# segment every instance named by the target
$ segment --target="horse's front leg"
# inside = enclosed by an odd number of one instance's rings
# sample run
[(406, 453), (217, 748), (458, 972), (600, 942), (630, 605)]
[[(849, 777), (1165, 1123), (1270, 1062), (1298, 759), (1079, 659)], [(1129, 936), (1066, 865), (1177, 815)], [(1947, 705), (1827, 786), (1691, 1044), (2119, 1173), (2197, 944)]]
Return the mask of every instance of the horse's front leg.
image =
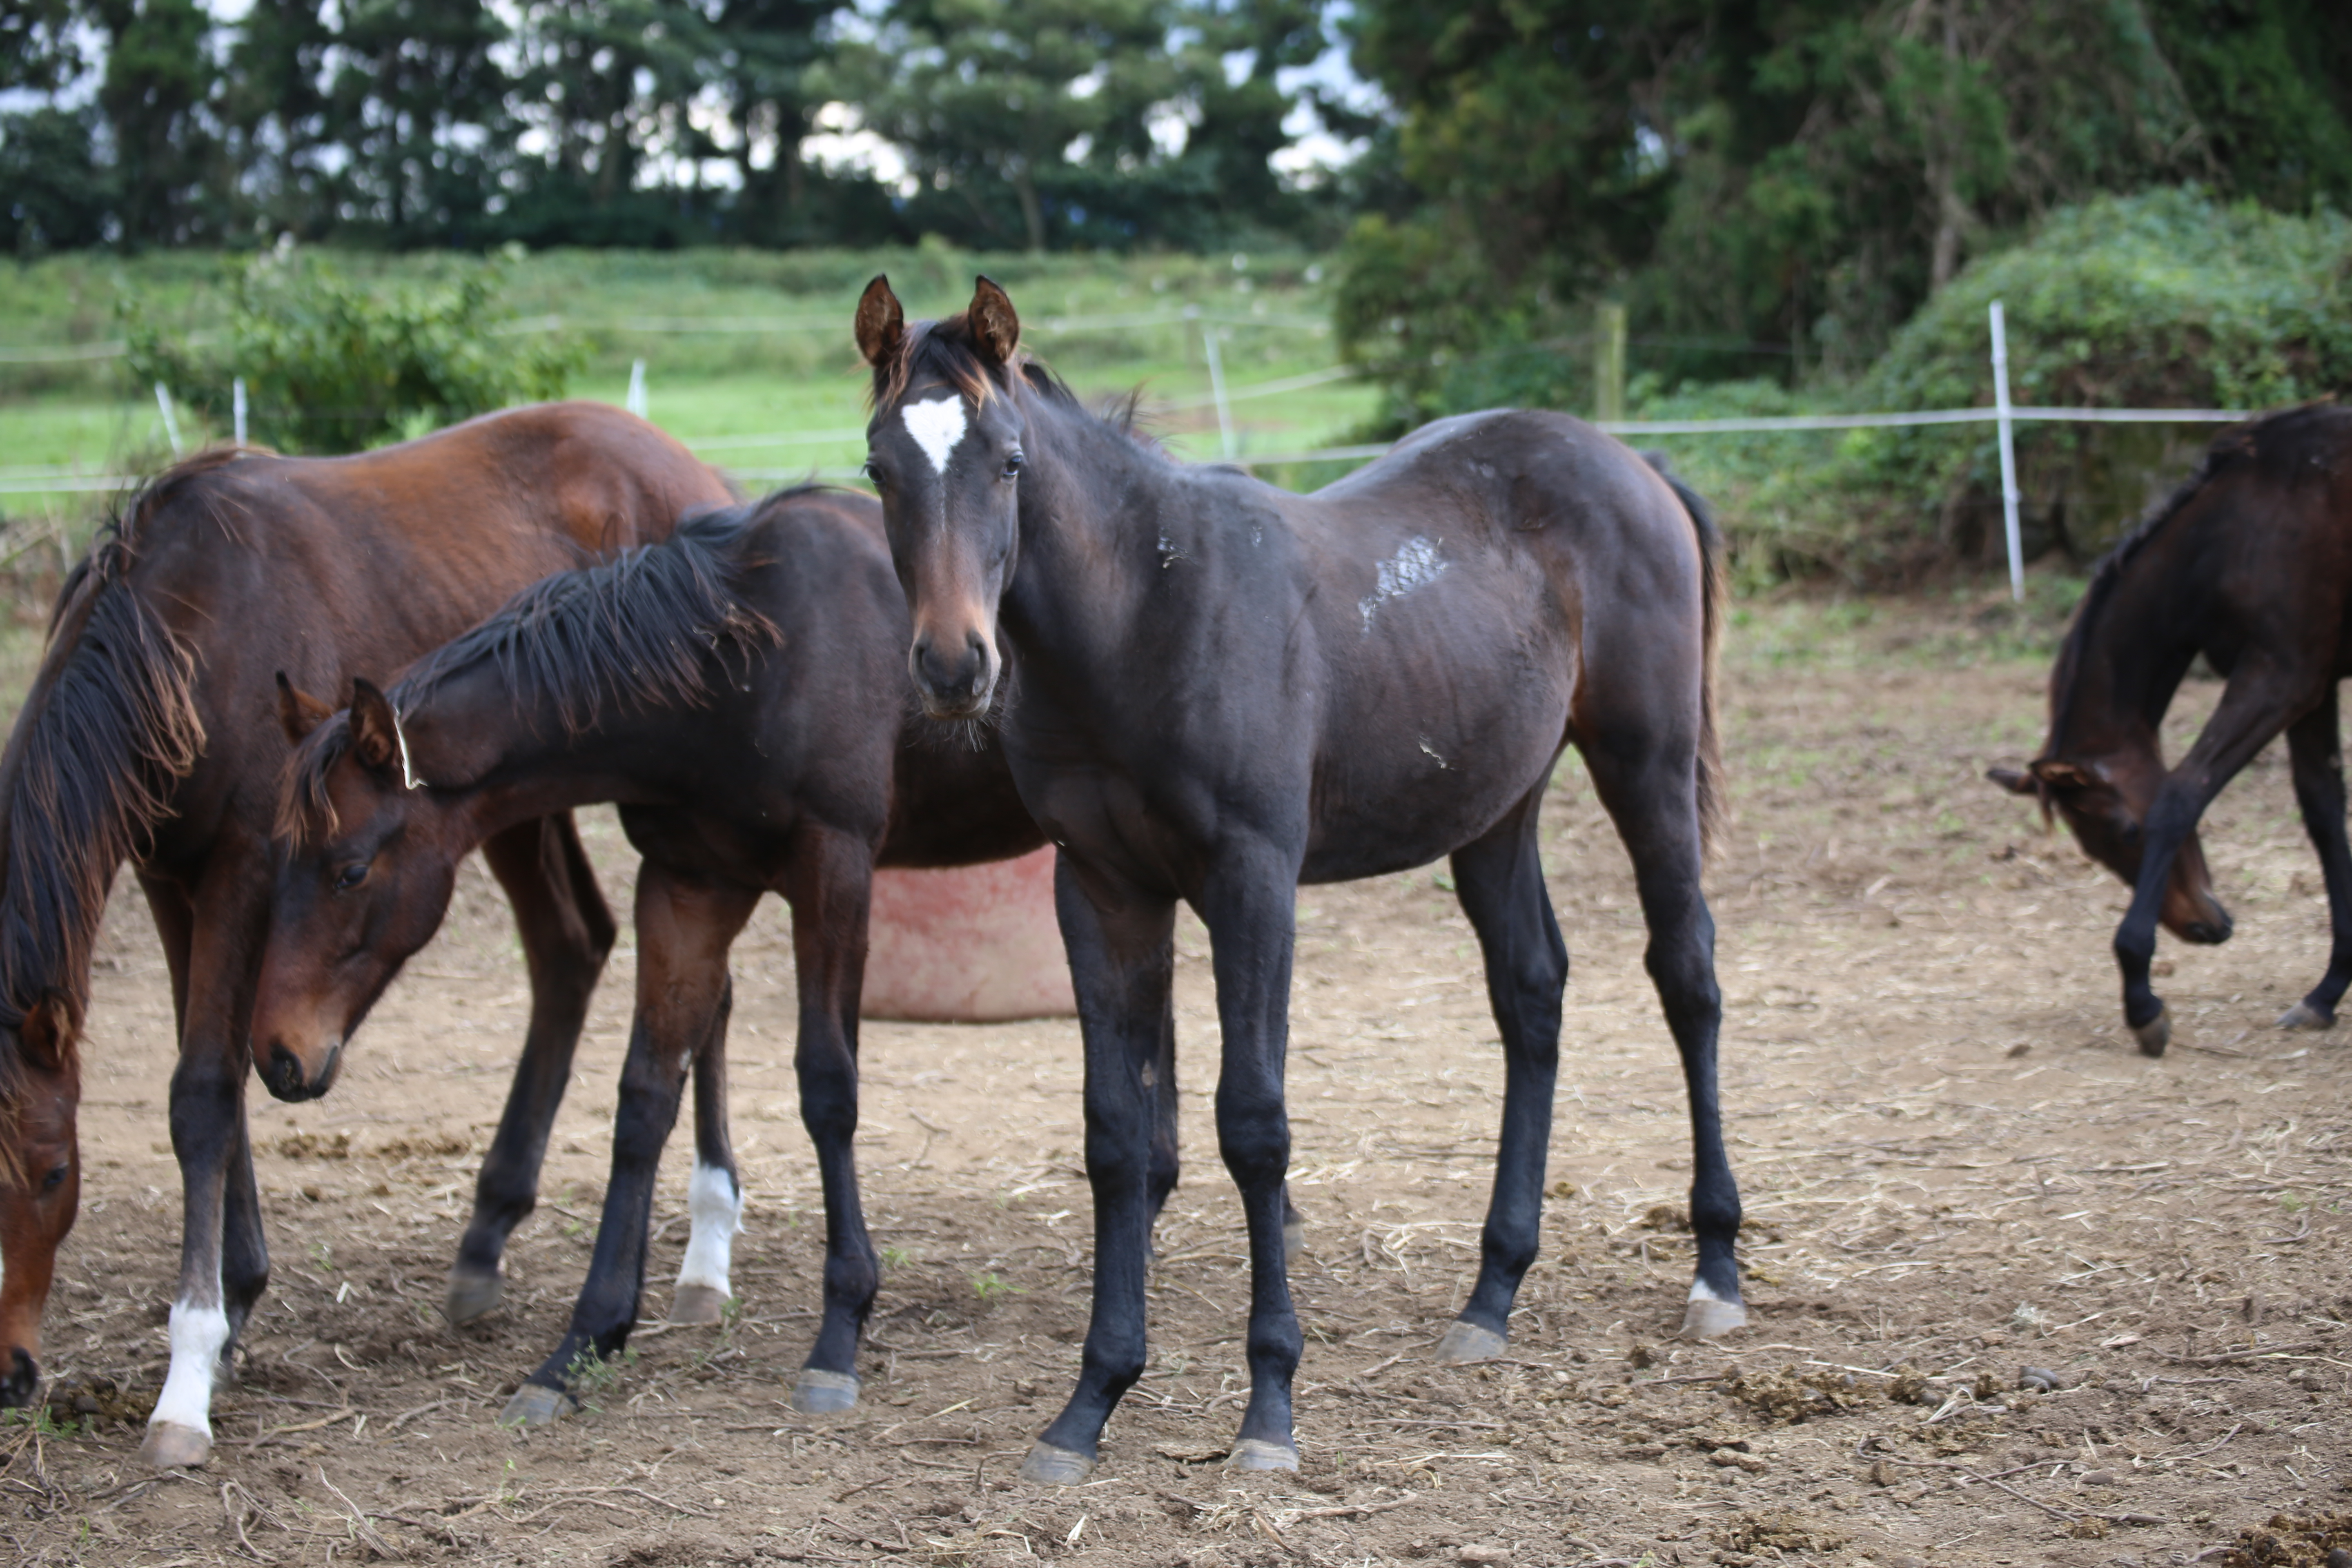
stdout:
[(1452, 856), (1459, 901), (1480, 940), (1490, 1000), (1506, 1055), (1506, 1091), (1494, 1185), (1482, 1237), (1482, 1263), (1477, 1280), (1460, 1315), (1441, 1338), (1436, 1352), (1443, 1361), (1471, 1361), (1500, 1354), (1507, 1345), (1509, 1315), (1521, 1280), (1536, 1256), (1558, 1064), (1562, 996), (1570, 959), (1558, 928), (1543, 876), (1536, 833), (1541, 790), (1529, 795), (1486, 837)]
[(170, 1363), (140, 1450), (142, 1460), (160, 1468), (203, 1465), (211, 1456), (210, 1405), (216, 1380), (226, 1377), (236, 1336), (268, 1282), (268, 1262), (251, 1160), (243, 1093), (249, 1062), (247, 1038), (266, 909), (266, 882), (239, 873), (237, 864), (216, 864), (195, 898), (180, 1054), (170, 1089), (169, 1125), (184, 1187), (183, 1251), (179, 1284), (169, 1319)]
[(2352, 845), (2347, 845), (2346, 817), (2347, 799), (2341, 756), (2337, 693), (2332, 686), (2324, 700), (2287, 730), (2294, 788), (2306, 831), (2320, 858), (2330, 912), (2332, 939), (2328, 969), (2318, 985), (2276, 1021), (2281, 1028), (2329, 1028), (2336, 1023), (2336, 1007), (2352, 980)]
[(1299, 1461), (1293, 1426), (1292, 1382), (1303, 1343), (1286, 1279), (1286, 1175), (1291, 1152), (1284, 1083), (1299, 857), (1260, 843), (1222, 854), (1203, 881), (1198, 909), (1210, 932), (1223, 1042), (1216, 1115), (1221, 1156), (1240, 1191), (1252, 1267), (1251, 1309), (1245, 1343), (1252, 1391), (1229, 1461), (1239, 1468), (1296, 1470)]
[(1153, 1141), (1160, 1122), (1160, 1065), (1166, 1040), (1173, 964), (1173, 901), (1082, 867), (1066, 848), (1056, 862), (1055, 896), (1080, 1018), (1085, 1060), (1086, 1160), (1095, 1211), (1095, 1276), (1091, 1315), (1076, 1386), (1062, 1412), (1042, 1435), (1021, 1467), (1022, 1479), (1040, 1484), (1068, 1485), (1084, 1481), (1097, 1463), (1101, 1432), (1118, 1401), (1145, 1371), (1147, 1350), (1146, 1280), (1155, 1190)]
[(639, 952), (637, 1016), (622, 1074), (609, 1180), (589, 1269), (565, 1336), (512, 1397), (499, 1418), (502, 1424), (541, 1426), (575, 1407), (580, 1379), (623, 1349), (636, 1320), (643, 1289), (650, 1212), (661, 1153), (698, 1054), (709, 1047), (726, 1007), (729, 948), (758, 902), (759, 890), (680, 876), (648, 858), (641, 868), (635, 909)]
[(825, 1213), (826, 1242), (821, 1327), (790, 1395), (793, 1409), (813, 1415), (853, 1408), (859, 1390), (855, 1361), (864, 1326), (878, 1289), (878, 1263), (862, 1213), (853, 1142), (858, 1119), (857, 1031), (871, 892), (873, 847), (862, 839), (830, 829), (814, 828), (797, 837), (783, 886), (792, 907), (800, 1008), (795, 1063), (803, 1123), (816, 1152)]
[(500, 1121), (478, 1177), (474, 1210), (449, 1272), (445, 1310), (452, 1324), (464, 1324), (493, 1310), (502, 1294), (501, 1258), (512, 1229), (533, 1210), (548, 1138), (570, 1078), (577, 1041), (616, 930), (569, 815), (529, 821), (493, 837), (483, 846), (484, 858), (513, 907), (531, 984), (532, 1006), (521, 1054)]
[(2130, 904), (2112, 942), (2121, 978), (2125, 1016), (2144, 1055), (2162, 1056), (2169, 1041), (2169, 1014), (2149, 983), (2158, 924), (2180, 850), (2206, 809), (2221, 790), (2285, 724), (2294, 709), (2286, 683), (2270, 665), (2242, 657), (2221, 701), (2192, 747), (2160, 785), (2143, 826), (2142, 856)]

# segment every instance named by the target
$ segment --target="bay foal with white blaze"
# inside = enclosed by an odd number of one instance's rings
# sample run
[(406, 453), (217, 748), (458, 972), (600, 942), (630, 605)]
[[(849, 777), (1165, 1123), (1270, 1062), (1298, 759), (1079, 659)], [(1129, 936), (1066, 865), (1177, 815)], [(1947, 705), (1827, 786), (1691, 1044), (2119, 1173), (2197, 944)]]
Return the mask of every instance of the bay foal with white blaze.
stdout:
[(1297, 886), (1402, 870), (1450, 854), (1462, 905), (1480, 941), (1507, 1064), (1503, 1128), (1477, 1283), (1438, 1352), (1464, 1361), (1500, 1352), (1517, 1289), (1536, 1251), (1567, 958), (1546, 890), (1536, 837), (1540, 795), (1562, 746), (1576, 743), (1633, 860), (1651, 940), (1647, 959), (1686, 1072), (1694, 1125), (1693, 1220), (1699, 1253), (1685, 1331), (1711, 1335), (1744, 1322), (1734, 1249), (1740, 1208), (1718, 1127), (1712, 924), (1700, 889), (1703, 836), (1720, 799), (1710, 679), (1719, 593), (1705, 510), (1615, 440), (1564, 416), (1497, 412), (1434, 424), (1351, 478), (1301, 498), (1229, 468), (1180, 466), (1094, 414), (1021, 353), (1012, 301), (984, 279), (965, 315), (909, 328), (885, 279), (876, 279), (856, 310), (856, 338), (875, 375), (869, 465), (912, 616), (911, 672), (932, 717), (965, 721), (1002, 702), (1003, 744), (1024, 802), (1060, 849), (1056, 891), (1086, 1042), (1087, 1160), (1096, 1208), (1096, 1292), (1077, 1388), (1022, 1468), (1031, 1481), (1070, 1484), (1090, 1473), (1109, 1411), (1143, 1370), (1154, 1099), (1167, 1092), (1174, 902), (1187, 900), (1209, 927), (1223, 1043), (1216, 1109), (1221, 1152), (1243, 1195), (1254, 1279), (1246, 1346), (1252, 1389), (1232, 1458), (1244, 1468), (1296, 1468), (1290, 1384), (1302, 1345), (1285, 1273), (1282, 1197), (1291, 1146), (1282, 1089)]

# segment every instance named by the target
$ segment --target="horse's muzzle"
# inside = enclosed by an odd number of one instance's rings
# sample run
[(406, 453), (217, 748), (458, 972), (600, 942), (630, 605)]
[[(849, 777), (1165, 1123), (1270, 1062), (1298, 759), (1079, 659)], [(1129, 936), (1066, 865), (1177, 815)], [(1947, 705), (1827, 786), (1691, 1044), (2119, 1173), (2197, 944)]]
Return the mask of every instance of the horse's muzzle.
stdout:
[(35, 1358), (21, 1346), (12, 1347), (11, 1365), (5, 1376), (0, 1376), (0, 1408), (16, 1408), (29, 1405), (38, 1385), (39, 1374)]
[(2199, 920), (2189, 923), (2180, 930), (2179, 934), (2193, 944), (2217, 945), (2227, 942), (2234, 931), (2233, 920), (2224, 912), (2213, 918)]
[(965, 633), (961, 650), (926, 634), (918, 637), (910, 648), (909, 668), (926, 716), (941, 721), (971, 719), (985, 713), (992, 698), (997, 671), (996, 658), (986, 639), (977, 630)]
[(338, 1073), (344, 1043), (339, 1038), (331, 1044), (320, 1071), (313, 1077), (307, 1077), (301, 1060), (282, 1043), (273, 1042), (268, 1061), (260, 1068), (260, 1076), (274, 1098), (289, 1102), (299, 1102), (318, 1099), (329, 1091)]

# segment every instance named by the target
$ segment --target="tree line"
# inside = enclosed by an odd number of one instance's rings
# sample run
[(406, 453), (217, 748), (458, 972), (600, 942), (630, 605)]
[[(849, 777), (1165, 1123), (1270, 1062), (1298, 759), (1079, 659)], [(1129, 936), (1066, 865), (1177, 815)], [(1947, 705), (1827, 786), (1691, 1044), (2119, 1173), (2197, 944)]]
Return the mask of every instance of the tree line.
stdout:
[[(270, 243), (276, 237), (394, 247), (882, 244), (933, 234), (979, 248), (1220, 245), (1242, 237), (1335, 236), (1334, 197), (1286, 185), (1268, 160), (1291, 142), (1310, 94), (1279, 86), (1280, 73), (1326, 52), (1318, 0), (894, 0), (881, 7), (800, 0), (257, 0), (236, 22), (219, 24), (199, 0), (0, 0), (0, 89), (18, 106), (0, 115), (0, 241), (15, 250)], [(896, 179), (808, 157), (809, 139), (828, 130), (873, 132), (905, 163)]]
[[(868, 246), (939, 236), (967, 249), (1211, 248), (1274, 242), (1337, 249), (1337, 320), (1348, 353), (1391, 389), (1391, 425), (1483, 403), (1589, 406), (1589, 358), (1565, 350), (1603, 300), (1626, 309), (1638, 365), (1668, 380), (1851, 381), (1968, 262), (2013, 245), (2053, 210), (2156, 187), (2196, 186), (2217, 200), (2304, 215), (2352, 205), (2352, 8), (2336, 0), (263, 0), (223, 24), (197, 0), (0, 0), (0, 245), (20, 255), (58, 248), (310, 242), (483, 250), (501, 244)], [(851, 129), (879, 139), (904, 166), (884, 174), (819, 153)], [(1311, 133), (1350, 160), (1304, 177), (1285, 155)], [(1354, 87), (1302, 69), (1344, 48)]]
[(1454, 408), (1511, 403), (1585, 407), (1589, 356), (1533, 350), (1581, 330), (1598, 299), (1625, 306), (1641, 363), (1664, 380), (1851, 381), (1882, 353), (1897, 328), (1971, 259), (2013, 246), (2049, 213), (2104, 196), (2183, 184), (2301, 214), (2352, 203), (2352, 8), (2336, 0), (1465, 0), (1446, 6), (1365, 0), (1352, 26), (1353, 63), (1394, 105), (1382, 199), (1356, 224), (1344, 258), (1339, 326), (1355, 356), (1392, 387), (1397, 425)]

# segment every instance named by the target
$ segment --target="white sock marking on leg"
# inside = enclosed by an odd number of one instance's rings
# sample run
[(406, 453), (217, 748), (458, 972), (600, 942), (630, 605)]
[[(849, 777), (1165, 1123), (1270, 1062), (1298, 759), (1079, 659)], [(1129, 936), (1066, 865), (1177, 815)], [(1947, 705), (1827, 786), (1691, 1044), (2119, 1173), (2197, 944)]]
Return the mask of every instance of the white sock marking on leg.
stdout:
[(933, 465), (936, 472), (944, 476), (953, 451), (967, 432), (967, 419), (961, 395), (952, 395), (942, 399), (906, 405), (902, 409), (902, 422)]
[(700, 1285), (730, 1296), (730, 1279), (732, 1237), (740, 1230), (742, 1198), (732, 1176), (723, 1168), (698, 1163), (689, 1188), (690, 1237), (677, 1283), (680, 1287)]
[(171, 1309), (169, 1333), (172, 1358), (164, 1385), (156, 1404), (149, 1424), (168, 1423), (210, 1435), (209, 1404), (220, 1355), (231, 1334), (224, 1308), (216, 1304), (200, 1304), (183, 1299)]
[(1724, 1302), (1732, 1300), (1717, 1293), (1703, 1279), (1695, 1279), (1690, 1290), (1688, 1300)]

